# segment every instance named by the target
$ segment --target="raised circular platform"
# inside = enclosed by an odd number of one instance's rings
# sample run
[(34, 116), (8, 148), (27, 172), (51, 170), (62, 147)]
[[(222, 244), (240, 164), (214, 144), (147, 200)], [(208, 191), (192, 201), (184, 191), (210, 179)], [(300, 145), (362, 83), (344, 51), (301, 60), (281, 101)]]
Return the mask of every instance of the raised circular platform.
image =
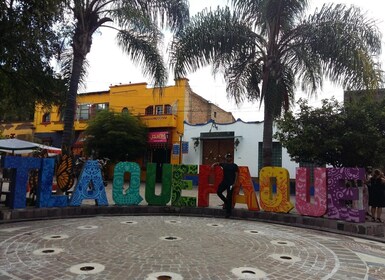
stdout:
[(144, 216), (140, 215), (102, 216), (58, 219), (0, 224), (0, 279), (145, 279), (149, 280), (224, 279), (385, 279), (385, 244), (371, 240), (295, 227), (246, 220), (169, 215)]

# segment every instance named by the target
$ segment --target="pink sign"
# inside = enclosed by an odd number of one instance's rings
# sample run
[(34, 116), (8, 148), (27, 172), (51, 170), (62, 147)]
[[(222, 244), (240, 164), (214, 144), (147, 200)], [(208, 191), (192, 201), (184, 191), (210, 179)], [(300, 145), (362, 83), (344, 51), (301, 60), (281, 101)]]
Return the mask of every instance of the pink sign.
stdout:
[(327, 211), (327, 168), (314, 168), (314, 193), (313, 202), (311, 202), (310, 191), (310, 169), (306, 168), (296, 168), (296, 202), (295, 207), (300, 214), (309, 216), (322, 217)]
[(148, 135), (148, 143), (166, 143), (169, 134), (170, 133), (162, 131), (164, 132), (149, 132)]

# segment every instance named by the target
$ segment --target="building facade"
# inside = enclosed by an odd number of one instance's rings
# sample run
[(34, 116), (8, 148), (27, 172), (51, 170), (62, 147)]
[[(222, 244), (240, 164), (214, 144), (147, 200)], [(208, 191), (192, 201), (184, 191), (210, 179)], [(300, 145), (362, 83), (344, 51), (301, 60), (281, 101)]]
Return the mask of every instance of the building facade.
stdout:
[[(82, 149), (82, 142), (84, 138), (82, 133), (87, 127), (88, 121), (94, 117), (98, 111), (107, 109), (116, 112), (129, 112), (134, 116), (138, 116), (147, 126), (149, 130), (147, 142), (148, 146), (147, 152), (140, 161), (144, 170), (147, 162), (157, 163), (160, 171), (163, 163), (177, 164), (181, 162), (183, 152), (188, 149), (184, 134), (184, 121), (194, 124), (208, 121), (212, 119), (220, 122), (231, 122), (235, 120), (231, 113), (227, 112), (193, 92), (188, 83), (188, 79), (180, 79), (175, 81), (175, 85), (164, 87), (161, 93), (159, 88), (149, 88), (146, 83), (126, 84), (113, 85), (106, 91), (91, 92), (78, 94), (74, 128), (75, 132), (74, 139), (74, 153), (80, 153)], [(43, 144), (60, 148), (63, 130), (63, 116), (58, 107), (54, 106), (47, 108), (40, 106), (36, 106), (33, 122), (30, 123), (29, 131), (32, 138), (39, 138)], [(12, 135), (18, 139), (17, 132), (5, 129), (3, 135)]]
[[(252, 177), (259, 178), (259, 171), (262, 167), (263, 122), (244, 122), (239, 119), (237, 121), (226, 123), (221, 123), (211, 120), (208, 122), (200, 124), (190, 124), (185, 122), (184, 134), (185, 140), (189, 142), (190, 149), (187, 154), (183, 154), (183, 163), (188, 164), (205, 164), (210, 165), (215, 162), (224, 162), (224, 157), (226, 153), (230, 153), (234, 155), (234, 162), (240, 166), (247, 166)], [(292, 161), (286, 149), (278, 142), (273, 142), (273, 165), (283, 167), (289, 171), (291, 180), (295, 178), (296, 167), (300, 167), (298, 163)], [(276, 131), (274, 127), (273, 134)]]
[(26, 121), (24, 122), (0, 122), (0, 128), (1, 136), (5, 138), (17, 138), (21, 140), (32, 141), (33, 141), (33, 137), (35, 129), (34, 125), (33, 127), (33, 122)]

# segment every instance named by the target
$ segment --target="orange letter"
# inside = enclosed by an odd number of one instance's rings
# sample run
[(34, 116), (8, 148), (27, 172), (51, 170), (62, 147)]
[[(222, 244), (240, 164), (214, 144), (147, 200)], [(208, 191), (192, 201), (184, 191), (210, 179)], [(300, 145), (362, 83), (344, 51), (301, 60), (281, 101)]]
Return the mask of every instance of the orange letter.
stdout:
[[(248, 210), (256, 211), (260, 210), (252, 180), (247, 166), (240, 166), (239, 169), (239, 173), (238, 184), (235, 184), (233, 192), (233, 203), (240, 203), (247, 204), (248, 208)], [(240, 195), (239, 192), (241, 187), (242, 187), (244, 194), (245, 195)]]

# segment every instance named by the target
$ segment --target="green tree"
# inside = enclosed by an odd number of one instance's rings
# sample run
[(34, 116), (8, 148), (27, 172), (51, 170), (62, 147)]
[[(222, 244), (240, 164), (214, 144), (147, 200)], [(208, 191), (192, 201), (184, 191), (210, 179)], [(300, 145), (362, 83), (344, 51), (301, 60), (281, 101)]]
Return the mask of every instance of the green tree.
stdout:
[(117, 35), (118, 43), (127, 54), (137, 63), (143, 67), (144, 74), (153, 78), (154, 85), (160, 87), (164, 86), (167, 80), (167, 72), (165, 68), (161, 53), (158, 48), (162, 38), (161, 28), (168, 27), (172, 30), (176, 30), (183, 26), (184, 22), (189, 19), (187, 0), (151, 0), (135, 1), (113, 0), (84, 0), (82, 1), (65, 1), (67, 6), (70, 10), (73, 17), (74, 25), (74, 29), (71, 40), (72, 52), (71, 63), (67, 64), (70, 75), (69, 89), (67, 93), (64, 114), (64, 127), (62, 145), (64, 152), (69, 152), (72, 136), (78, 87), (85, 70), (86, 55), (90, 52), (92, 43), (92, 37), (94, 33), (102, 27), (108, 27), (117, 30)]
[(0, 104), (0, 120), (20, 120), (31, 119), (34, 111), (34, 106), (36, 101), (49, 104), (58, 100), (65, 90), (65, 84), (62, 80), (55, 76), (54, 71), (50, 63), (57, 53), (59, 47), (60, 37), (59, 31), (55, 25), (61, 18), (62, 13), (61, 6), (62, 1), (56, 0), (21, 0), (17, 1), (0, 1), (0, 97), (2, 101)]
[(115, 113), (106, 110), (98, 112), (95, 118), (89, 122), (86, 131), (85, 152), (89, 155), (96, 154), (98, 158), (108, 157), (112, 162), (131, 160), (135, 160), (143, 156), (146, 150), (147, 138), (147, 128), (139, 119), (127, 113)]
[(383, 108), (384, 104), (370, 100), (362, 100), (358, 103), (349, 103), (344, 107), (335, 100), (322, 100), (322, 107), (318, 108), (311, 108), (305, 99), (298, 102), (300, 110), (295, 116), (292, 112), (287, 112), (282, 118), (277, 121), (277, 131), (273, 137), (279, 140), (288, 151), (292, 159), (299, 163), (301, 162), (312, 163), (321, 166), (328, 164), (337, 167), (345, 166), (350, 167), (380, 166), (385, 163), (385, 152), (384, 139), (385, 133), (384, 126), (385, 116)]
[(292, 159), (298, 163), (303, 162), (310, 163), (314, 163), (320, 166), (327, 164), (337, 166), (341, 166), (341, 154), (340, 135), (344, 128), (343, 126), (344, 122), (341, 115), (342, 107), (336, 100), (322, 100), (322, 106), (319, 108), (313, 108), (309, 106), (306, 100), (300, 99), (298, 102), (299, 108), (299, 112), (296, 116), (292, 111), (286, 113), (281, 119), (277, 120), (277, 133), (273, 136), (286, 148)]
[(197, 14), (183, 31), (177, 34), (172, 46), (171, 62), (177, 78), (206, 65), (212, 64), (214, 72), (223, 72), (227, 87), (227, 93), (238, 104), (246, 99), (258, 101), (264, 105), (263, 158), (264, 167), (272, 164), (272, 148), (273, 120), (280, 115), (282, 108), (286, 110), (292, 103), (296, 84), (311, 94), (321, 87), (324, 77), (337, 84), (352, 88), (378, 88), (380, 73), (374, 60), (375, 55), (379, 54), (381, 47), (380, 33), (373, 20), (368, 20), (358, 8), (341, 5), (325, 5), (313, 15), (305, 17), (304, 14), (308, 6), (308, 0), (231, 0), (232, 7), (220, 8), (214, 11), (205, 10)]
[(359, 167), (372, 166), (383, 168), (385, 165), (385, 109), (384, 111), (385, 101), (374, 100), (370, 95), (357, 101), (346, 104), (343, 112), (344, 120), (344, 129), (341, 134), (342, 158), (342, 164), (345, 166), (361, 166)]

